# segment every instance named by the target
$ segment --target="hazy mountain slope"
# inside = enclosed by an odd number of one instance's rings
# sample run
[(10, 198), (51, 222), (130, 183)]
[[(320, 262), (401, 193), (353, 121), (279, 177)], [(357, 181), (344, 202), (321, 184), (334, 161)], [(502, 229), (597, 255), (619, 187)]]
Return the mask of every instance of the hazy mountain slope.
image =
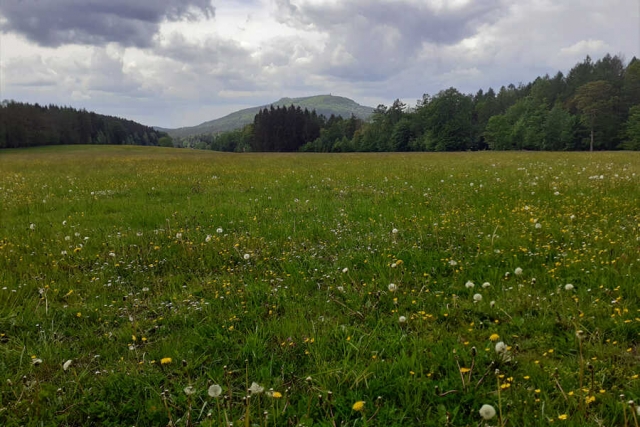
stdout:
[(371, 115), (374, 109), (370, 107), (360, 105), (354, 101), (350, 99), (338, 96), (326, 95), (319, 95), (317, 96), (298, 98), (283, 98), (276, 102), (263, 106), (249, 108), (237, 111), (221, 118), (205, 122), (197, 126), (174, 129), (169, 129), (156, 127), (156, 129), (167, 132), (171, 137), (184, 137), (192, 135), (205, 134), (213, 133), (214, 134), (241, 128), (247, 124), (252, 123), (256, 114), (262, 109), (271, 105), (275, 106), (288, 106), (292, 104), (299, 107), (309, 109), (310, 111), (315, 109), (318, 114), (322, 114), (328, 117), (332, 114), (336, 115), (340, 115), (344, 118), (348, 118), (353, 114), (359, 118), (366, 119)]

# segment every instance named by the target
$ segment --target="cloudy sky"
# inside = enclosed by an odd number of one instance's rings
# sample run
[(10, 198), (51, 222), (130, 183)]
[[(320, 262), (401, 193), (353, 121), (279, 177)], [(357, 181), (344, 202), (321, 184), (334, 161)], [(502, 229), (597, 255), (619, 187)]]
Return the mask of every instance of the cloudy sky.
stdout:
[(284, 96), (293, 97), (328, 93), (349, 97), (364, 105), (391, 104), (397, 97), (412, 105), (424, 93), (433, 94), (452, 85), (465, 92), (527, 81), (546, 73), (565, 72), (588, 54), (597, 59), (607, 53), (623, 55), (627, 61), (640, 52), (640, 0), (0, 0), (0, 98), (45, 104), (54, 103), (125, 117), (150, 125), (173, 127), (195, 125), (245, 107), (267, 104)]

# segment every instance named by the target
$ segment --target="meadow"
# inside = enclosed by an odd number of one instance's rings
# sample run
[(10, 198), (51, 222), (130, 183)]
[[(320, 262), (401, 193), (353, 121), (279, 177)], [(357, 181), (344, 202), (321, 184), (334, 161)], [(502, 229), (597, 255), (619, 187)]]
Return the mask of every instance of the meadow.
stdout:
[(0, 425), (7, 426), (450, 426), (638, 426), (640, 390), (640, 154), (499, 152), (431, 154), (239, 154), (143, 147), (74, 146), (0, 151)]

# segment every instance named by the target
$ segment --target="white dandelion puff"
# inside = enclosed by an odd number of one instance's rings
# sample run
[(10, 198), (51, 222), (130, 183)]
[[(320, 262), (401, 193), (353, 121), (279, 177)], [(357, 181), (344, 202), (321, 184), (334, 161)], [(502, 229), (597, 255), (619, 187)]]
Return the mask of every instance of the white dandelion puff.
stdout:
[(398, 322), (401, 323), (406, 323), (407, 320), (405, 316), (401, 316), (398, 318)]
[(483, 298), (481, 294), (477, 293), (475, 294), (474, 294), (473, 298), (474, 302), (478, 302), (482, 301)]
[(479, 411), (480, 416), (485, 420), (489, 420), (496, 416), (496, 411), (494, 407), (490, 405), (486, 404), (483, 404)]
[(574, 285), (569, 283), (567, 284), (565, 284), (564, 288), (566, 291), (570, 291), (574, 289)]
[(470, 280), (465, 283), (465, 287), (468, 289), (473, 289), (475, 285), (472, 281), (471, 282)]
[(218, 234), (222, 234), (223, 233), (223, 229), (220, 227), (216, 229), (216, 231)]
[(209, 387), (207, 392), (210, 397), (216, 398), (220, 396), (222, 392), (222, 389), (220, 385), (214, 384)]
[(249, 260), (251, 256), (249, 255), (251, 254), (245, 253), (243, 256), (244, 260)]
[(391, 292), (395, 292), (398, 288), (396, 284), (392, 283), (391, 282), (388, 286), (388, 290)]
[(72, 363), (72, 359), (68, 360), (63, 364), (63, 370), (66, 371), (68, 370)]
[(247, 390), (252, 394), (259, 394), (263, 392), (264, 391), (264, 387), (260, 386), (258, 383), (254, 382), (253, 381), (249, 389)]
[(518, 267), (514, 270), (515, 275), (520, 276), (518, 275), (522, 275), (523, 271), (522, 268)]

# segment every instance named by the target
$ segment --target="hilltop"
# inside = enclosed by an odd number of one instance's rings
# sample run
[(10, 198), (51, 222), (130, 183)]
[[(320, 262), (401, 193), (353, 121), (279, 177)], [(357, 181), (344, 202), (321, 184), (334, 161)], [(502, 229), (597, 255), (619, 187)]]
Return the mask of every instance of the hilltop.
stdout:
[(171, 137), (185, 137), (193, 135), (208, 134), (216, 134), (241, 128), (249, 123), (253, 122), (255, 115), (263, 108), (273, 105), (273, 107), (294, 105), (311, 110), (315, 110), (319, 114), (329, 117), (333, 114), (337, 116), (339, 115), (346, 119), (353, 114), (357, 117), (365, 120), (373, 113), (373, 107), (363, 106), (348, 98), (330, 95), (318, 95), (314, 96), (297, 98), (282, 98), (275, 102), (265, 105), (240, 110), (218, 119), (208, 121), (193, 127), (185, 127), (174, 129), (169, 129), (156, 127), (156, 129), (167, 132)]

